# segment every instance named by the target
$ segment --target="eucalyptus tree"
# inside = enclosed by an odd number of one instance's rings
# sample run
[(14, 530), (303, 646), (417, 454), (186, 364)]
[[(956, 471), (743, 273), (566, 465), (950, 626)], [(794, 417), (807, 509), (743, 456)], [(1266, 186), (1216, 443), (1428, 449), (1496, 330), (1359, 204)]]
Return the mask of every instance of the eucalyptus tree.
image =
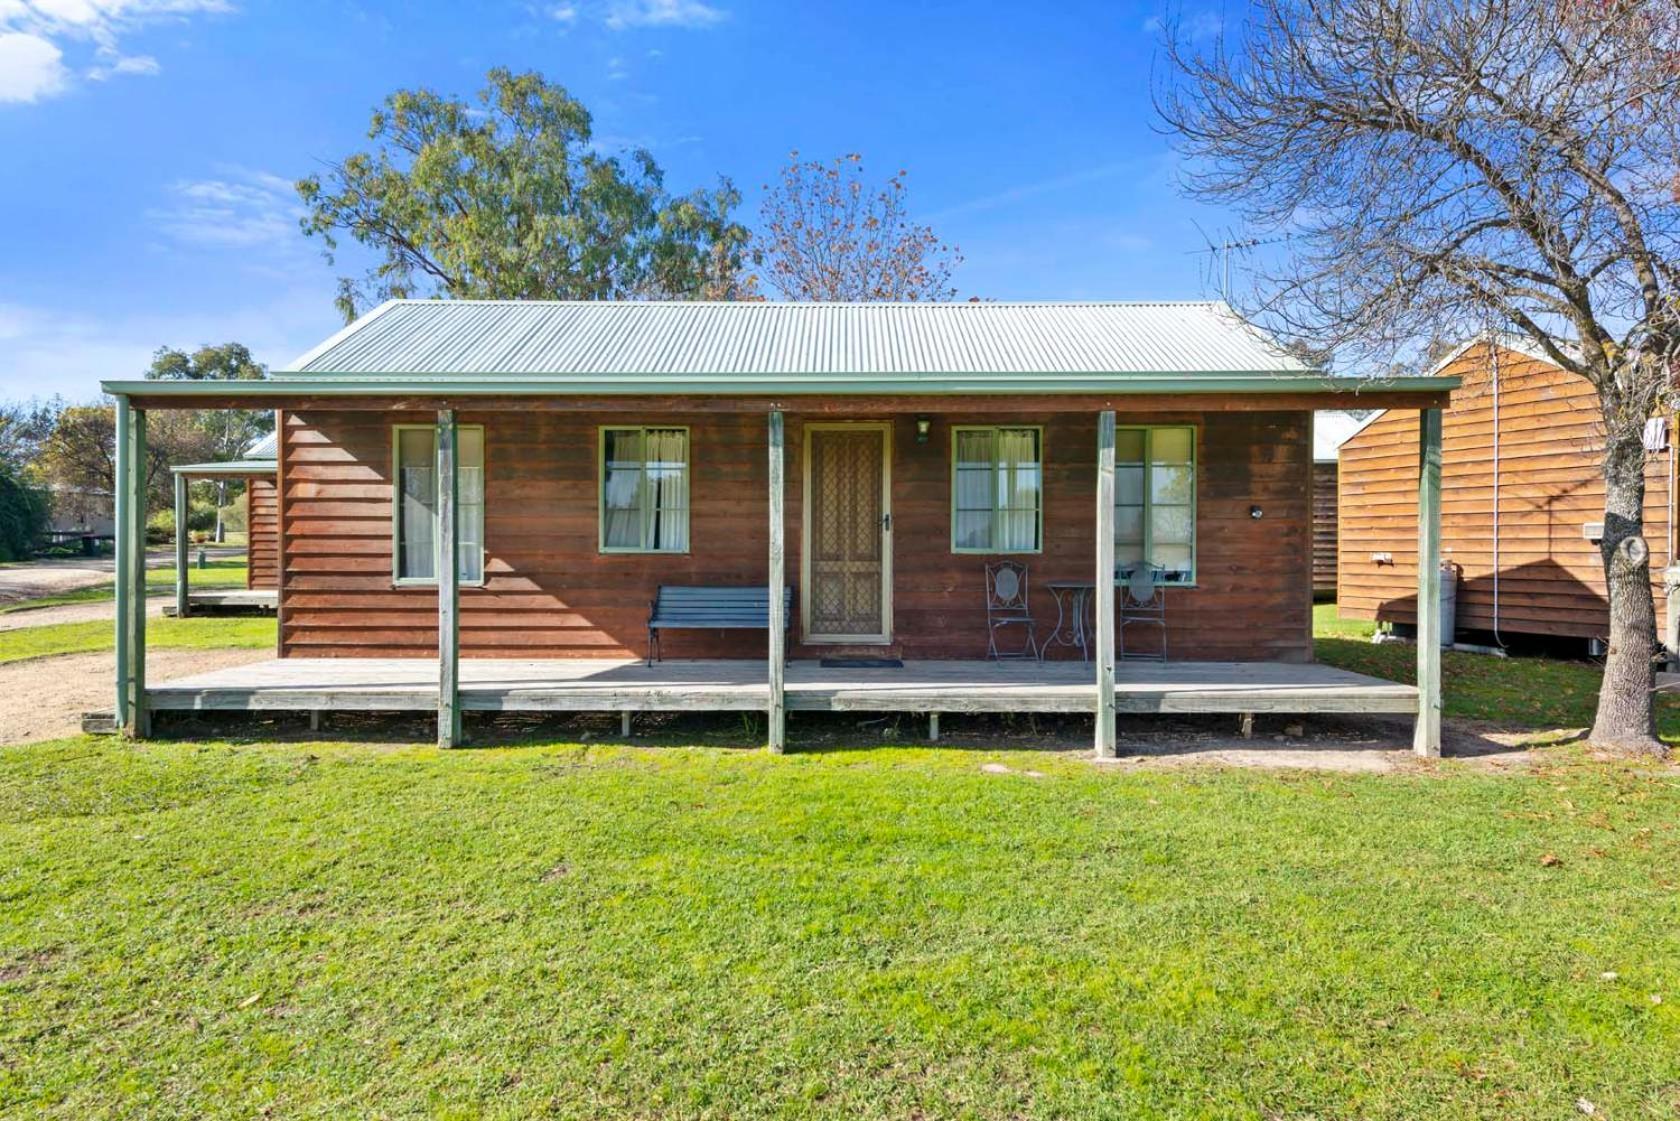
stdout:
[(362, 277), (340, 278), (338, 306), (348, 322), (372, 300), (417, 296), (493, 298), (733, 298), (743, 293), (743, 256), (749, 232), (731, 217), (740, 195), (725, 178), (715, 188), (673, 197), (664, 186), (664, 173), (645, 148), (607, 156), (595, 149), (591, 113), (562, 87), (535, 73), (515, 74), (497, 67), (473, 103), (424, 89), (395, 91), (373, 114), (368, 134), (371, 145), (296, 183), (307, 213), (300, 223), (304, 234), (320, 238), (330, 264), (346, 236), (372, 253), (374, 262)]
[(1644, 523), (1644, 423), (1669, 402), (1680, 323), (1676, 267), (1680, 214), (1680, 6), (1669, 0), (1248, 0), (1242, 21), (1209, 40), (1187, 23), (1166, 23), (1156, 104), (1187, 158), (1186, 191), (1235, 209), (1258, 232), (1289, 234), (1286, 251), (1253, 266), (1253, 293), (1237, 301), (1285, 338), (1336, 350), (1340, 361), (1377, 367), (1441, 334), (1469, 335), (1491, 325), (1526, 337), (1561, 368), (1593, 385), (1600, 408), (1606, 504), (1601, 550), (1609, 595), (1609, 651), (1592, 738), (1598, 745), (1661, 754), (1653, 719), (1653, 668), (1659, 652)]

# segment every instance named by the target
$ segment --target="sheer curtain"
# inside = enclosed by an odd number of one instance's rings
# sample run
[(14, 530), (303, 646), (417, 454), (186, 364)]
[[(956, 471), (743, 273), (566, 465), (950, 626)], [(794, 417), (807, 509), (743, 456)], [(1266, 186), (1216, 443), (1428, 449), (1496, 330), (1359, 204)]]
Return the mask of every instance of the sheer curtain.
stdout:
[(643, 547), (642, 533), (643, 523), (641, 496), (644, 466), (642, 434), (640, 430), (608, 430), (604, 435), (604, 476), (602, 486), (602, 542), (604, 547), (616, 549), (638, 549)]
[(399, 490), (398, 525), (398, 579), (434, 579), (436, 575), (435, 537), (436, 500), (435, 433), (429, 429), (400, 429), (398, 435), (397, 463)]
[(1039, 549), (1039, 522), (1042, 488), (1038, 431), (1033, 429), (1000, 429), (997, 434), (999, 505), (998, 539), (994, 547), (999, 552), (1030, 552)]
[(956, 485), (954, 544), (959, 549), (981, 551), (993, 548), (994, 495), (997, 485), (994, 480), (994, 432), (990, 430), (960, 430), (956, 431)]
[(467, 583), (481, 583), (484, 578), (484, 519), (485, 513), (484, 434), (482, 429), (462, 427), (457, 430), (458, 454), (458, 537), (459, 579)]
[(688, 548), (688, 512), (687, 433), (679, 429), (649, 429), (646, 434), (647, 468), (650, 530), (647, 547), (653, 550), (681, 552)]

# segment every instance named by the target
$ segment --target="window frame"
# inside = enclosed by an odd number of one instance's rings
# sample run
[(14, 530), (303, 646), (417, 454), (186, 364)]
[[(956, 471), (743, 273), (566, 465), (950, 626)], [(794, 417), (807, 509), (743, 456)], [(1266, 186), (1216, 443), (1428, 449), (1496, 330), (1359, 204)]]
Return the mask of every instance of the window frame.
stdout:
[[(687, 424), (606, 424), (597, 426), (596, 492), (597, 548), (600, 555), (627, 555), (680, 556), (689, 555), (692, 549), (692, 510), (694, 495), (693, 476), (694, 446), (691, 428)], [(645, 544), (638, 546), (609, 546), (606, 542), (606, 524), (605, 491), (607, 472), (606, 436), (608, 432), (641, 432), (643, 441), (642, 465), (639, 496), (645, 496), (647, 481), (646, 434), (650, 431), (677, 431), (683, 433), (685, 454), (684, 466), (688, 502), (684, 509), (684, 548), (650, 548)], [(647, 524), (644, 505), (644, 542)]]
[[(394, 587), (436, 587), (438, 577), (406, 577), (400, 575), (401, 543), (400, 535), (401, 515), (400, 434), (405, 431), (427, 431), (433, 435), (434, 471), (437, 453), (437, 424), (404, 423), (391, 425), (391, 477), (392, 499), (391, 526), (391, 574)], [(458, 577), (457, 587), (483, 587), (487, 579), (486, 565), (487, 553), (484, 529), (481, 525), (479, 578), (471, 580)], [(457, 431), (478, 430), (483, 454), (480, 468), (487, 476), (489, 456), (488, 441), (483, 424), (457, 424)], [(487, 524), (488, 488), (486, 484), (484, 505)]]
[[(1026, 424), (963, 424), (950, 426), (949, 481), (950, 497), (949, 542), (952, 555), (1007, 556), (1043, 555), (1044, 550), (1044, 521), (1045, 517), (1047, 452), (1045, 426)], [(994, 489), (992, 511), (993, 547), (983, 548), (964, 547), (958, 544), (958, 461), (959, 435), (964, 432), (985, 431), (994, 435), (994, 470), (996, 465), (995, 452), (995, 437), (1003, 430), (1032, 431), (1037, 435), (1038, 466), (1040, 479), (1035, 532), (1036, 546), (1029, 549), (1001, 549), (994, 546), (999, 537), (999, 520), (1004, 511), (995, 504), (996, 494)]]
[[(1191, 486), (1189, 502), (1191, 529), (1189, 541), (1191, 560), (1188, 578), (1183, 580), (1162, 580), (1159, 586), (1171, 588), (1197, 587), (1199, 580), (1199, 491), (1200, 427), (1192, 423), (1146, 425), (1117, 425), (1116, 433), (1133, 431), (1144, 433), (1142, 504), (1142, 550), (1145, 563), (1155, 563), (1150, 560), (1153, 543), (1153, 522), (1152, 453), (1154, 432), (1163, 430), (1186, 431), (1190, 432), (1190, 480)], [(1117, 560), (1115, 579), (1117, 587), (1125, 582)], [(1117, 532), (1118, 516), (1110, 515)], [(1115, 505), (1117, 511), (1119, 492), (1116, 486)], [(1116, 456), (1116, 467), (1124, 466)]]

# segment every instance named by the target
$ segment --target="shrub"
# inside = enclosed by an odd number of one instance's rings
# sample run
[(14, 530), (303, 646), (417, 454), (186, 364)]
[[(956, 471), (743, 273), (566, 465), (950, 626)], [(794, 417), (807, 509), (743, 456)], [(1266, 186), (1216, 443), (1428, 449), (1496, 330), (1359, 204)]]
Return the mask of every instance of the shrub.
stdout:
[(28, 556), (40, 542), (48, 526), (50, 507), (47, 493), (15, 476), (10, 470), (0, 467), (0, 561), (18, 560)]

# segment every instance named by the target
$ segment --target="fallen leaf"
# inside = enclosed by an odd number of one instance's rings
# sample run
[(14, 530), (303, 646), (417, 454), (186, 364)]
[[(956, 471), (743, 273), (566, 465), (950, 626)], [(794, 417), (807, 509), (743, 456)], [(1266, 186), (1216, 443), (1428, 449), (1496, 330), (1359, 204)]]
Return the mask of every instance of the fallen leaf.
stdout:
[(1540, 857), (1540, 865), (1547, 867), (1554, 867), (1562, 865), (1561, 859), (1554, 853), (1549, 852)]
[(260, 991), (249, 996), (239, 1003), (238, 1007), (242, 1009), (247, 1008), (253, 1005), (261, 999), (263, 993)]

